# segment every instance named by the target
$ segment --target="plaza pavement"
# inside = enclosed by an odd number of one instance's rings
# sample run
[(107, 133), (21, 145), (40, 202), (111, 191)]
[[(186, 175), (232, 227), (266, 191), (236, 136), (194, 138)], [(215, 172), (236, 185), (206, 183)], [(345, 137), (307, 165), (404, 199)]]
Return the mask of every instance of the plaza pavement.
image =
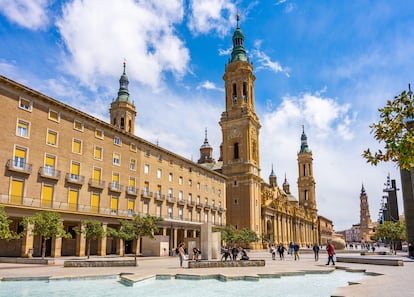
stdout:
[[(21, 279), (50, 278), (50, 279), (100, 277), (124, 274), (132, 281), (137, 281), (151, 277), (157, 274), (170, 275), (180, 274), (195, 275), (203, 275), (220, 274), (227, 277), (248, 276), (256, 276), (262, 274), (291, 274), (305, 272), (325, 271), (335, 269), (332, 265), (326, 267), (327, 257), (325, 251), (321, 252), (319, 261), (315, 263), (312, 251), (305, 251), (301, 252), (299, 261), (295, 261), (291, 255), (286, 255), (284, 261), (272, 260), (269, 251), (250, 251), (249, 255), (251, 259), (265, 259), (267, 264), (263, 267), (211, 268), (197, 269), (179, 268), (178, 257), (138, 257), (138, 267), (107, 267), (85, 268), (73, 268), (63, 267), (64, 260), (73, 259), (79, 260), (79, 257), (68, 257), (56, 258), (54, 265), (17, 264), (5, 263), (0, 263), (0, 280)], [(390, 266), (344, 263), (336, 263), (336, 268), (346, 268), (381, 274), (364, 278), (355, 285), (337, 288), (330, 296), (361, 297), (373, 296), (377, 297), (404, 296), (414, 296), (414, 261), (403, 255), (389, 256), (379, 256), (380, 257), (395, 257), (404, 260), (404, 266)], [(115, 257), (90, 257), (94, 260), (113, 258)], [(348, 252), (341, 252), (341, 256), (345, 256)], [(121, 259), (133, 259), (130, 257), (124, 257)], [(353, 253), (357, 257), (360, 253)], [(186, 261), (183, 266), (187, 267)]]

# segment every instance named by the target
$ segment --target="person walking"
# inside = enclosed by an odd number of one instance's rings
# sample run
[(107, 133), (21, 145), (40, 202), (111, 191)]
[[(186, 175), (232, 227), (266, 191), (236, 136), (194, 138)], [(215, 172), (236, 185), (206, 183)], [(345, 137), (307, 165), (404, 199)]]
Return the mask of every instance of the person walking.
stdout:
[(232, 260), (235, 261), (237, 260), (238, 252), (239, 254), (239, 249), (235, 246), (233, 246), (231, 253), (232, 251)]
[(284, 244), (280, 243), (277, 249), (279, 256), (280, 260), (284, 260), (284, 253), (286, 250), (286, 248), (282, 245)]
[(270, 250), (270, 252), (272, 256), (272, 260), (275, 260), (276, 251), (276, 247), (272, 244)]
[(294, 258), (295, 262), (297, 260), (299, 260), (299, 250), (300, 248), (298, 244), (294, 244), (293, 248), (294, 252)]
[(292, 257), (293, 256), (294, 250), (294, 244), (295, 243), (291, 242), (289, 244), (289, 248), (288, 255), (289, 253)]
[(185, 252), (184, 247), (184, 243), (180, 243), (178, 248), (178, 252), (180, 267), (183, 268), (183, 263)]
[(318, 261), (319, 257), (319, 252), (320, 248), (316, 242), (313, 247), (313, 249), (315, 261)]
[(335, 249), (331, 242), (329, 241), (326, 250), (327, 248), (328, 258), (328, 263), (325, 265), (329, 265), (332, 260), (332, 264), (335, 265), (334, 258), (335, 253)]

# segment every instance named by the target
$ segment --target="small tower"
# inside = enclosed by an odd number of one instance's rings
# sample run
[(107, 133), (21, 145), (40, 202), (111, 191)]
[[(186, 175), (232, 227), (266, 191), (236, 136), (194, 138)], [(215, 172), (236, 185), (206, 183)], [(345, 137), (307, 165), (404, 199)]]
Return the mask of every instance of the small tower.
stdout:
[(211, 145), (209, 144), (207, 136), (207, 127), (205, 130), (205, 139), (203, 144), (200, 148), (200, 158), (197, 163), (199, 164), (210, 163), (215, 163), (215, 161), (212, 155), (213, 151), (213, 149)]
[(368, 201), (368, 197), (363, 184), (362, 185), (360, 196), (360, 234), (361, 242), (369, 242), (370, 240), (370, 235), (372, 228), (372, 224), (369, 209)]
[(299, 171), (298, 184), (299, 204), (305, 208), (305, 209), (313, 211), (316, 215), (317, 208), (316, 210), (315, 184), (313, 173), (313, 162), (312, 153), (308, 145), (307, 141), (307, 137), (304, 131), (304, 126), (302, 126), (301, 145), (300, 150), (298, 154), (298, 167)]
[(288, 181), (287, 180), (286, 174), (285, 173), (285, 178), (282, 186), (283, 190), (286, 194), (290, 194), (290, 185)]
[(271, 173), (269, 177), (269, 182), (270, 186), (274, 188), (275, 187), (277, 186), (277, 178), (274, 172), (273, 168), (273, 164), (272, 163), (272, 168)]
[(129, 82), (128, 78), (126, 74), (126, 64), (124, 61), (123, 68), (123, 73), (121, 76), (119, 81), (120, 85), (117, 98), (111, 104), (110, 111), (110, 121), (112, 125), (124, 131), (129, 133), (134, 134), (135, 120), (136, 115), (135, 106), (130, 100), (128, 86)]

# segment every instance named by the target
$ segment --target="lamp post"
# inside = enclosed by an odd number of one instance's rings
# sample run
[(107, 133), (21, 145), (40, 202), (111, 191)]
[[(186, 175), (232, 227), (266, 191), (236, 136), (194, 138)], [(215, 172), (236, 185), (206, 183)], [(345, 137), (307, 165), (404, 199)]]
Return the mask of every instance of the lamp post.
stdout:
[[(407, 243), (414, 247), (414, 166), (409, 169), (400, 169), (401, 180), (403, 197), (404, 210), (406, 227), (407, 235)], [(403, 121), (406, 123), (408, 132), (412, 132), (414, 127), (414, 118), (405, 118)], [(412, 93), (410, 84), (409, 83), (409, 90), (407, 94), (411, 100), (413, 98), (413, 91)], [(409, 251), (409, 256), (414, 258), (414, 251)]]

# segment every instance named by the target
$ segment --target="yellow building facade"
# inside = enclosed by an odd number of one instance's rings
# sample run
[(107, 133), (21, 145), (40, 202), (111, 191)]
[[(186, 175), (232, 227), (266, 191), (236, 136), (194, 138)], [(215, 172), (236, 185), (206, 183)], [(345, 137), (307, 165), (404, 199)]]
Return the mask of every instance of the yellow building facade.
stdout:
[[(197, 238), (202, 223), (208, 222), (215, 226), (226, 225), (226, 177), (134, 135), (136, 108), (129, 98), (128, 79), (124, 67), (117, 99), (111, 103), (110, 110), (111, 123), (107, 123), (0, 75), (0, 116), (4, 121), (0, 146), (0, 155), (4, 163), (4, 172), (0, 177), (0, 204), (5, 206), (7, 214), (13, 219), (12, 228), (17, 232), (22, 218), (40, 211), (49, 210), (59, 212), (63, 217), (66, 230), (72, 234), (72, 239), (53, 239), (48, 244), (48, 255), (85, 255), (85, 239), (72, 230), (86, 219), (98, 219), (105, 228), (119, 226), (118, 219), (130, 219), (134, 214), (159, 216), (165, 220), (160, 224), (160, 235), (168, 236), (170, 248), (189, 238)], [(32, 249), (35, 255), (40, 255), (40, 239), (29, 235), (20, 240), (0, 241), (0, 256), (27, 256)], [(128, 253), (132, 248), (139, 249), (139, 245), (131, 244), (129, 250), (121, 242), (107, 237), (94, 244), (92, 252), (100, 255), (121, 253), (124, 248)]]

